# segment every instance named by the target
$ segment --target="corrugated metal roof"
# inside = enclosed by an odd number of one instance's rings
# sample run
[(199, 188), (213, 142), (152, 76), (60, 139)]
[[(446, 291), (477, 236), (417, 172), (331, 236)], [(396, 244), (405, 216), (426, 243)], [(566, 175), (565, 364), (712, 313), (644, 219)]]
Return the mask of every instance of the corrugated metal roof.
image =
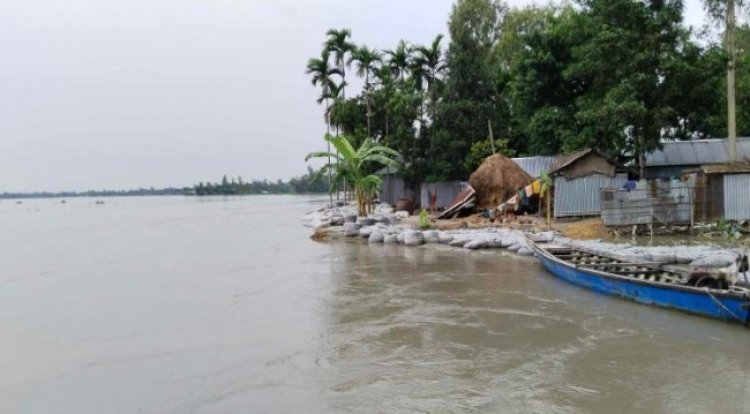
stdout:
[[(728, 141), (725, 139), (705, 139), (702, 140), (664, 142), (662, 150), (658, 150), (651, 153), (646, 156), (646, 167), (659, 166), (688, 165), (720, 164), (729, 162)], [(746, 137), (737, 139), (737, 161), (750, 161), (750, 138)]]
[(538, 156), (534, 157), (530, 157), (512, 158), (512, 160), (528, 174), (532, 177), (535, 178), (540, 176), (542, 172), (548, 172), (557, 157), (553, 156)]

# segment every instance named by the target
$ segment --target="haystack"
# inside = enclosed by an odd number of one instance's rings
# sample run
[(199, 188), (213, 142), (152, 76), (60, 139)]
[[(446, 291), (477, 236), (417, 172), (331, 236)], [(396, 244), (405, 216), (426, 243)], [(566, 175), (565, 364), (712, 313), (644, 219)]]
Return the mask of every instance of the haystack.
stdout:
[(480, 166), (470, 175), (469, 180), (470, 185), (476, 190), (477, 207), (480, 209), (491, 209), (496, 207), (514, 195), (517, 190), (521, 189), (532, 182), (532, 178), (526, 172), (510, 159), (500, 154), (495, 154), (486, 158)]

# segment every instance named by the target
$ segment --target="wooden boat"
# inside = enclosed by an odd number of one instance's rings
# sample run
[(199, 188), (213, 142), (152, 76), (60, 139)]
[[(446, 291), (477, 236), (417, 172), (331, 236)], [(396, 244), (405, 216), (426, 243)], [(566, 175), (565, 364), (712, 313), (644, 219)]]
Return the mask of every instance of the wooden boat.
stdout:
[(583, 248), (538, 241), (528, 237), (529, 243), (546, 269), (558, 278), (593, 291), (629, 299), (638, 302), (682, 311), (694, 314), (750, 326), (750, 289), (735, 283), (731, 278), (723, 279), (718, 275), (712, 274), (704, 270), (688, 270), (658, 263), (628, 261), (622, 258), (600, 254)]

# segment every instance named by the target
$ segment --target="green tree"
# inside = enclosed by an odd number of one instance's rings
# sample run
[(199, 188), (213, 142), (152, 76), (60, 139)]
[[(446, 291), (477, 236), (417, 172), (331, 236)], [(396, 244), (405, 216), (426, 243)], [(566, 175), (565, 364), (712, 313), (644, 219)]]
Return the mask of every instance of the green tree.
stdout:
[[(645, 154), (658, 147), (663, 128), (675, 114), (666, 98), (664, 76), (666, 64), (674, 58), (683, 29), (681, 24), (682, 4), (680, 0), (663, 1), (605, 0), (582, 0), (581, 11), (572, 15), (572, 24), (567, 26), (572, 44), (570, 62), (562, 71), (564, 81), (573, 88), (575, 118), (571, 133), (563, 137), (562, 150), (573, 150), (589, 146), (598, 147), (615, 155), (632, 157), (641, 168)], [(558, 120), (559, 111), (542, 112), (544, 124)], [(569, 121), (566, 116), (561, 121)]]
[(450, 42), (447, 54), (447, 63), (448, 73), (442, 98), (438, 104), (430, 154), (433, 180), (461, 179), (469, 175), (465, 168), (464, 160), (473, 144), (488, 137), (487, 125), (490, 121), (496, 132), (502, 135), (507, 122), (506, 106), (497, 84), (501, 77), (501, 68), (493, 52), (498, 36), (504, 8), (500, 2), (495, 0), (458, 0), (454, 6), (449, 21)]
[(370, 49), (366, 46), (361, 46), (353, 51), (348, 61), (350, 64), (355, 61), (357, 69), (357, 75), (365, 79), (363, 94), (366, 102), (367, 110), (367, 136), (372, 138), (371, 123), (371, 117), (372, 117), (370, 100), (371, 90), (370, 76), (377, 70), (377, 65), (381, 60), (380, 53), (374, 49)]
[(357, 47), (349, 41), (351, 34), (351, 30), (347, 28), (341, 29), (330, 29), (326, 32), (327, 40), (326, 40), (323, 48), (333, 54), (334, 60), (340, 72), (340, 75), (342, 79), (342, 88), (341, 95), (343, 99), (346, 99), (345, 87), (346, 85), (346, 73), (347, 61), (348, 55)]
[(389, 56), (386, 63), (390, 69), (393, 76), (399, 80), (404, 81), (407, 70), (409, 67), (411, 59), (412, 48), (404, 40), (400, 40), (396, 48), (391, 50), (385, 50), (384, 53)]
[(307, 155), (306, 160), (313, 158), (322, 158), (333, 156), (337, 158), (336, 164), (328, 164), (323, 168), (333, 169), (335, 173), (335, 183), (346, 181), (350, 183), (356, 192), (359, 216), (367, 216), (367, 208), (374, 192), (381, 186), (382, 182), (379, 176), (369, 173), (375, 165), (396, 167), (398, 163), (399, 153), (387, 147), (375, 144), (371, 138), (366, 138), (360, 146), (355, 150), (346, 136), (333, 137), (329, 133), (325, 138), (338, 150), (336, 155), (326, 152), (313, 152)]
[(509, 11), (503, 23), (503, 34), (496, 50), (502, 65), (510, 70), (510, 82), (505, 87), (511, 106), (509, 139), (511, 148), (520, 153), (550, 155), (559, 153), (565, 143), (578, 133), (575, 116), (577, 109), (575, 105), (576, 98), (586, 92), (588, 85), (585, 81), (565, 78), (565, 71), (572, 63), (572, 47), (586, 39), (575, 27), (578, 23), (574, 20), (578, 12), (571, 7), (561, 8), (548, 7), (541, 9), (534, 8)]
[[(307, 61), (306, 74), (312, 75), (311, 81), (313, 86), (320, 86), (322, 91), (320, 96), (317, 100), (318, 104), (325, 102), (325, 117), (327, 133), (330, 133), (330, 99), (336, 99), (339, 89), (333, 79), (333, 75), (343, 75), (339, 68), (331, 66), (330, 61), (330, 51), (324, 50), (321, 54), (320, 58), (312, 58)], [(328, 179), (330, 186), (332, 183), (332, 177), (329, 171)], [(332, 206), (333, 204), (332, 194), (329, 199)], [(328, 148), (330, 153), (330, 143)], [(330, 163), (330, 159), (327, 161)]]
[(415, 55), (414, 60), (421, 69), (422, 76), (427, 85), (427, 89), (431, 91), (430, 97), (431, 103), (435, 104), (440, 91), (439, 86), (441, 82), (441, 77), (447, 68), (444, 58), (441, 43), (443, 38), (443, 34), (438, 34), (429, 46), (417, 46), (415, 50)]
[(745, 6), (746, 0), (704, 0), (704, 4), (708, 13), (709, 17), (716, 21), (723, 21), (725, 30), (724, 42), (727, 59), (726, 71), (727, 75), (726, 81), (727, 111), (727, 127), (728, 137), (730, 141), (730, 161), (733, 162), (737, 161), (736, 143), (737, 132), (736, 127), (736, 79), (737, 57), (736, 26), (736, 5), (741, 8)]
[(496, 139), (494, 142), (494, 148), (489, 140), (478, 141), (473, 144), (468, 155), (464, 161), (466, 171), (473, 171), (489, 156), (493, 155), (493, 148), (495, 153), (499, 153), (507, 157), (513, 157), (516, 155), (514, 150), (509, 148), (508, 144), (508, 140), (502, 139)]

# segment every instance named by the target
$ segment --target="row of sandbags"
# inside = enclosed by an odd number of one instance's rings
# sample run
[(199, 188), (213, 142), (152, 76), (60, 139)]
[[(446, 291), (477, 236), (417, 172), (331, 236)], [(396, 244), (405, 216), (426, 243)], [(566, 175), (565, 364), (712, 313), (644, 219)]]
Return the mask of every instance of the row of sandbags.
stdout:
[(346, 222), (344, 226), (344, 236), (367, 238), (370, 243), (396, 243), (408, 246), (417, 246), (429, 243), (442, 244), (469, 249), (495, 249), (504, 248), (522, 255), (532, 255), (533, 251), (528, 244), (523, 233), (517, 230), (505, 229), (454, 230), (450, 231), (426, 230), (420, 231), (404, 225), (390, 225), (383, 223), (363, 226), (357, 223)]
[(632, 262), (653, 262), (667, 264), (685, 264), (693, 266), (701, 266), (719, 268), (731, 267), (735, 265), (742, 252), (734, 249), (729, 249), (716, 246), (701, 245), (691, 246), (678, 245), (672, 246), (636, 246), (629, 244), (620, 244), (603, 242), (598, 240), (574, 240), (557, 236), (554, 241), (564, 244), (583, 247), (597, 254), (614, 255)]
[(386, 203), (379, 204), (373, 210), (372, 214), (366, 217), (358, 217), (356, 205), (339, 203), (332, 206), (326, 205), (314, 211), (307, 213), (303, 218), (303, 225), (314, 228), (321, 228), (331, 226), (342, 226), (346, 223), (356, 222), (361, 226), (365, 226), (372, 225), (376, 223), (395, 224), (399, 219), (399, 215), (394, 212), (392, 207)]

